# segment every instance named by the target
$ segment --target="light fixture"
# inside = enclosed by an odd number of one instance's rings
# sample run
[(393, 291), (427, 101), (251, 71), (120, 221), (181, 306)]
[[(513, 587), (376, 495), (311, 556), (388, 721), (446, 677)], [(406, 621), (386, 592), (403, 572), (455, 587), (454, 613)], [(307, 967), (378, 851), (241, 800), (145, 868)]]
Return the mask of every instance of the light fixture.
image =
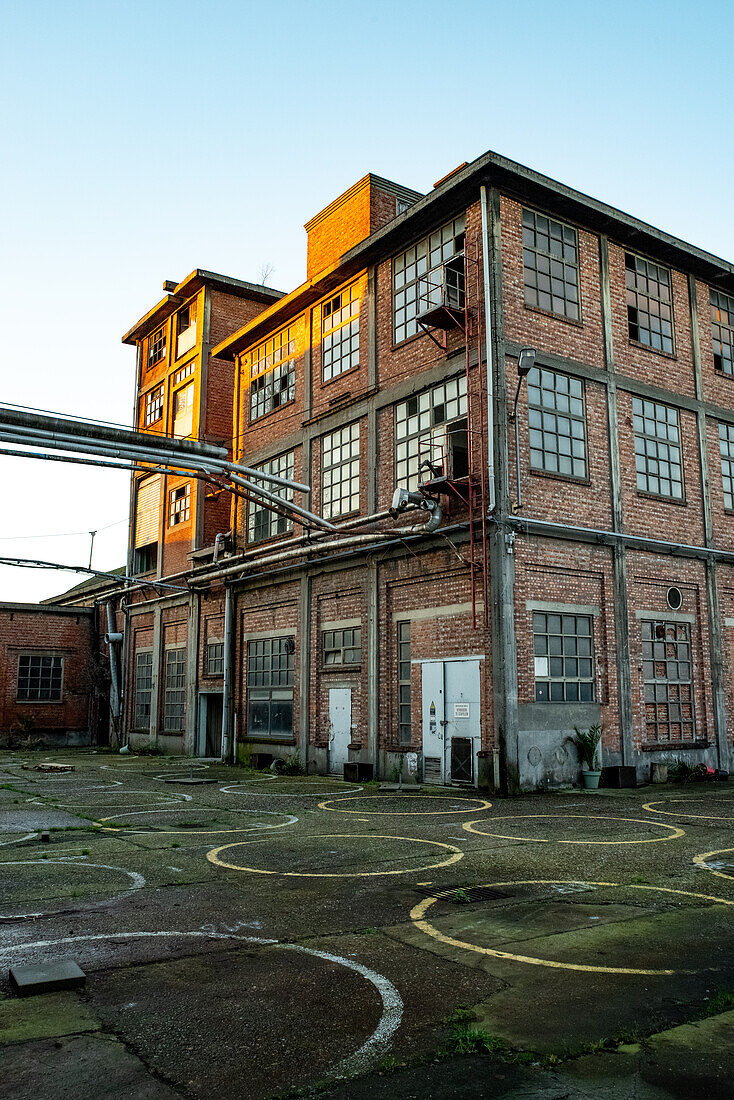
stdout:
[(535, 363), (536, 352), (534, 348), (525, 347), (521, 349), (518, 360), (518, 376), (522, 378), (526, 377), (532, 369)]
[(516, 510), (520, 510), (522, 503), (519, 434), (517, 407), (522, 383), (533, 368), (535, 363), (536, 353), (535, 348), (523, 347), (519, 353), (517, 369), (518, 373), (518, 383), (514, 401), (513, 420), (514, 420), (516, 461), (517, 495)]

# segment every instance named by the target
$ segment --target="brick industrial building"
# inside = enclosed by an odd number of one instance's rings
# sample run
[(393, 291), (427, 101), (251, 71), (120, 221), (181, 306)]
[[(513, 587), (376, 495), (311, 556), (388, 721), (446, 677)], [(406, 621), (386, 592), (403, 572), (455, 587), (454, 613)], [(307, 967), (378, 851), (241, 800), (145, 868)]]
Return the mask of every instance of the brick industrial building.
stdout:
[(288, 294), (198, 271), (174, 287), (124, 338), (138, 349), (138, 424), (142, 429), (226, 444), (239, 462), (311, 488), (308, 495), (280, 486), (276, 492), (324, 518), (329, 526), (300, 525), (288, 506), (275, 510), (206, 481), (157, 473), (135, 474), (132, 498), (130, 572), (180, 585), (171, 595), (140, 587), (116, 598), (124, 643), (124, 731), (133, 746), (155, 739), (167, 750), (199, 754), (248, 754), (297, 755), (310, 770), (340, 772), (346, 761), (372, 765), (379, 776), (415, 773), (424, 780), (517, 788), (567, 782), (578, 777), (577, 753), (567, 742), (574, 729), (602, 721), (604, 763), (633, 765), (641, 776), (666, 754), (728, 767), (727, 715), (734, 709), (734, 266), (522, 166), (490, 153), (450, 174), (425, 197), (370, 174), (308, 222), (307, 281)]

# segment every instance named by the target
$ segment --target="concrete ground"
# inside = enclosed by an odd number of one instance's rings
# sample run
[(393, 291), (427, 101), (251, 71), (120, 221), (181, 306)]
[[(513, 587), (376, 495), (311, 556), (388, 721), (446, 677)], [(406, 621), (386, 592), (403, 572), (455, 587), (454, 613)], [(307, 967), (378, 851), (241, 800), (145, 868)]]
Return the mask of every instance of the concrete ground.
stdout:
[[(416, 1097), (589, 1098), (600, 1100), (731, 1097), (734, 1087), (734, 786), (719, 784), (541, 795), (488, 803), (472, 791), (439, 789), (399, 794), (318, 777), (286, 777), (164, 758), (69, 750), (52, 755), (0, 753), (0, 1094), (7, 1100), (265, 1097), (319, 1094), (331, 1098)], [(16, 998), (8, 981), (9, 967), (62, 959), (75, 960), (88, 975), (84, 989)], [(75, 764), (75, 772), (49, 775), (32, 769), (45, 758)]]

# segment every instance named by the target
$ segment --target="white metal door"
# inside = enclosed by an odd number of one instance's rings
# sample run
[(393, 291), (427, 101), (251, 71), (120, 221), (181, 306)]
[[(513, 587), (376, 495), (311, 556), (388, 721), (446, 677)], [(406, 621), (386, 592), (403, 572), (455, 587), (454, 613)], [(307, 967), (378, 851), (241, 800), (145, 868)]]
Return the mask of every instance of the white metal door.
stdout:
[(445, 691), (444, 686), (444, 661), (424, 661), (421, 666), (422, 676), (422, 732), (423, 754), (423, 781), (427, 784), (444, 784), (445, 766), (444, 712)]
[(348, 747), (351, 741), (351, 688), (338, 687), (329, 689), (329, 769), (331, 773), (343, 775), (343, 765), (348, 762)]
[(456, 660), (444, 662), (445, 704), (445, 773), (453, 782), (477, 784), (477, 755), (481, 747), (479, 660)]

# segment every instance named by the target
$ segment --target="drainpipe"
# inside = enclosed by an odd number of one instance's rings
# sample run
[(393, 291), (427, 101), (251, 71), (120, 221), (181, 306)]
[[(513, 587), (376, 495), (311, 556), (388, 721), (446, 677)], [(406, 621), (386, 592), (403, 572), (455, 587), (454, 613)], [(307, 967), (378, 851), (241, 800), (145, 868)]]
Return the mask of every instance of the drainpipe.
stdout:
[(234, 603), (234, 593), (231, 585), (226, 585), (225, 590), (224, 654), (223, 679), (223, 690), (221, 758), (224, 763), (229, 762), (232, 749), (231, 741), (232, 717), (232, 663)]
[(110, 672), (111, 681), (110, 688), (110, 707), (112, 722), (112, 729), (120, 740), (120, 689), (118, 655), (123, 638), (123, 634), (116, 631), (116, 626), (113, 608), (113, 601), (106, 602), (107, 632), (104, 638), (109, 650)]
[(486, 185), (480, 186), (482, 234), (483, 279), (484, 284), (486, 365), (488, 452), (488, 512), (494, 511), (495, 505), (494, 427), (494, 376), (492, 342), (492, 318), (493, 314), (489, 254), (489, 224)]

